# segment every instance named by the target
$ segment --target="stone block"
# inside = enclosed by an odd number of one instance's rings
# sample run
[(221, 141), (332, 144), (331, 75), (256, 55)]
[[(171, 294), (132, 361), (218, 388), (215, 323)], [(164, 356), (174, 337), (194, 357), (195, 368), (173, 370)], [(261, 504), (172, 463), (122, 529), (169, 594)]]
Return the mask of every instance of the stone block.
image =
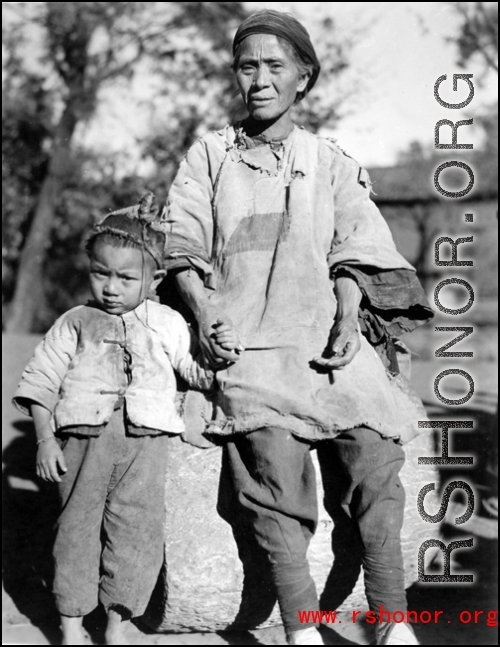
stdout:
[[(220, 482), (222, 450), (215, 446), (204, 448), (194, 447), (178, 438), (170, 440), (169, 460), (166, 477), (165, 567), (157, 586), (148, 614), (148, 622), (156, 631), (215, 631), (230, 628), (255, 628), (279, 623), (280, 619), (269, 579), (269, 567), (265, 558), (254, 545), (251, 535), (243, 529), (233, 528), (216, 512)], [(318, 477), (318, 499), (320, 503), (319, 526), (308, 553), (313, 576), (322, 598), (322, 608), (363, 609), (367, 607), (356, 542), (348, 536), (341, 540), (334, 557), (332, 550), (332, 533), (334, 522), (323, 506), (323, 480)], [(418, 549), (424, 540), (439, 536), (439, 524), (429, 524), (422, 520), (417, 509), (417, 494), (426, 483), (439, 481), (436, 468), (430, 465), (418, 465), (417, 457), (435, 454), (430, 434), (424, 433), (405, 446), (407, 458), (400, 476), (406, 491), (406, 511), (402, 537), (407, 587), (416, 582)], [(435, 490), (426, 496), (426, 509), (437, 509), (437, 498)], [(320, 469), (318, 458), (313, 456), (319, 475)]]

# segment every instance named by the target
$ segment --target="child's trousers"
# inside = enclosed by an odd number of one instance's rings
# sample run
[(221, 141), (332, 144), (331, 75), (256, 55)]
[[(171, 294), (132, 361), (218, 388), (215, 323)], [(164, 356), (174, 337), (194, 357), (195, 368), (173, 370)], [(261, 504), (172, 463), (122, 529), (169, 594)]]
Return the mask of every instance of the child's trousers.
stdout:
[(71, 436), (63, 441), (63, 451), (68, 470), (62, 478), (59, 489), (62, 501), (62, 510), (57, 525), (57, 534), (54, 548), (55, 568), (54, 590), (57, 608), (61, 614), (69, 616), (82, 616), (92, 611), (100, 600), (106, 610), (115, 609), (130, 617), (143, 615), (161, 569), (163, 557), (164, 531), (164, 477), (168, 436), (130, 436), (125, 433), (124, 408), (114, 410), (112, 418), (98, 437)]
[[(299, 620), (298, 611), (318, 610), (318, 597), (309, 570), (306, 553), (318, 520), (315, 470), (310, 455), (310, 444), (299, 440), (284, 428), (266, 428), (232, 438), (226, 445), (226, 457), (240, 512), (248, 519), (258, 542), (268, 555), (282, 617), (287, 633), (306, 628)], [(362, 556), (367, 598), (371, 609), (378, 612), (380, 605), (390, 611), (407, 609), (400, 541), (405, 499), (404, 490), (398, 475), (404, 461), (404, 453), (400, 445), (367, 428), (357, 428), (343, 433), (335, 439), (315, 443), (323, 467), (340, 473), (338, 481), (342, 491), (337, 493), (341, 498), (342, 507), (350, 514), (362, 545)]]

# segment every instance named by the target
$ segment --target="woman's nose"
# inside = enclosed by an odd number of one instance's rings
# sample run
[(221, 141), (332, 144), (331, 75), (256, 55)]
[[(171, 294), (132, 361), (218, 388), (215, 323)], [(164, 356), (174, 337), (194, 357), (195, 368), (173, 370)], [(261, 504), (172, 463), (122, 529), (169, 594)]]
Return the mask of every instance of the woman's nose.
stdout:
[(257, 69), (255, 73), (253, 81), (253, 85), (257, 88), (267, 87), (269, 84), (270, 74), (269, 76), (269, 71), (266, 65), (260, 65)]

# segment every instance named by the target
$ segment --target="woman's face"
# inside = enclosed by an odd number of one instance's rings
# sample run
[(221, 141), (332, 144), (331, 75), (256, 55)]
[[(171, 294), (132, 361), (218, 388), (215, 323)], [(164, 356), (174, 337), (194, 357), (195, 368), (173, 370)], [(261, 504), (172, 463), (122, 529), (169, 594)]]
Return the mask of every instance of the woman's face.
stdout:
[(301, 73), (292, 55), (282, 47), (276, 36), (265, 34), (249, 35), (241, 44), (239, 60), (236, 69), (236, 77), (241, 94), (248, 111), (253, 118), (260, 121), (275, 121), (290, 110), (295, 101), (297, 93), (305, 90), (309, 77), (308, 73)]

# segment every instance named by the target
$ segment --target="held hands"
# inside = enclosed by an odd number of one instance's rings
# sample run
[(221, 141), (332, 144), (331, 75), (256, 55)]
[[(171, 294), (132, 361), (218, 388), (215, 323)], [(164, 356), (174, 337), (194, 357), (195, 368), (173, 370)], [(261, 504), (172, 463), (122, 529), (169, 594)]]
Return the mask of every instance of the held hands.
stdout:
[(236, 362), (239, 358), (244, 349), (241, 343), (237, 332), (232, 322), (226, 315), (214, 313), (204, 317), (199, 327), (200, 343), (205, 357), (212, 366), (220, 368), (227, 364)]
[(233, 351), (237, 355), (236, 359), (238, 359), (239, 354), (245, 350), (241, 343), (237, 332), (231, 321), (227, 318), (219, 317), (214, 325), (215, 331), (213, 335), (218, 346), (224, 350)]
[(63, 453), (53, 435), (48, 440), (39, 444), (36, 459), (36, 472), (39, 477), (47, 481), (57, 482), (61, 482), (61, 471), (64, 475), (67, 469)]
[(329, 370), (333, 370), (342, 368), (351, 362), (360, 349), (361, 345), (360, 336), (358, 330), (357, 319), (350, 318), (339, 320), (332, 328), (327, 346), (322, 356), (313, 358), (312, 362)]
[(180, 270), (176, 275), (177, 286), (182, 297), (192, 310), (197, 320), (199, 341), (204, 358), (213, 369), (222, 368), (228, 364), (236, 362), (239, 358), (239, 353), (244, 350), (235, 328), (230, 319), (213, 305), (207, 297), (203, 281), (199, 273), (190, 268)]

